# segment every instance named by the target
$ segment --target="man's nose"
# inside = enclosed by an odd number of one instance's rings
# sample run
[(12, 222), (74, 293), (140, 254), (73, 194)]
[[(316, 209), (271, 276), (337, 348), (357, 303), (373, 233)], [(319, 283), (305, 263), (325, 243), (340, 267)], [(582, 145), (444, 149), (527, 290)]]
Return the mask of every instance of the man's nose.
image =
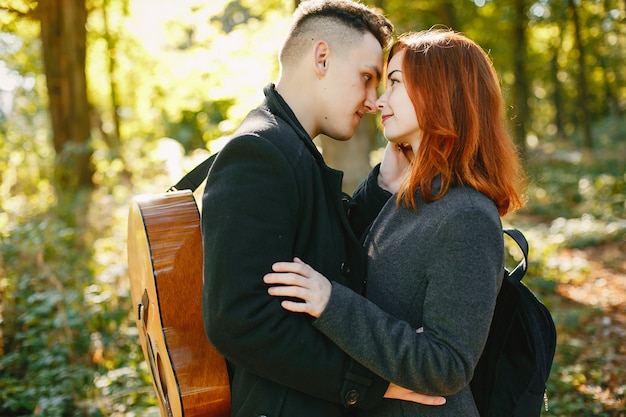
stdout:
[(365, 102), (366, 113), (375, 113), (378, 111), (377, 102), (377, 93), (375, 89), (369, 91)]

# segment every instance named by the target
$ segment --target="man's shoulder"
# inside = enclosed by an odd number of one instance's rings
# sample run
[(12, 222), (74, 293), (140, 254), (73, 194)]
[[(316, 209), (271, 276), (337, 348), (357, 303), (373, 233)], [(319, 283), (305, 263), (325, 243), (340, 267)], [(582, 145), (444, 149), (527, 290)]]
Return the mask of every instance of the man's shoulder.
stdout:
[(270, 139), (275, 137), (282, 138), (287, 137), (297, 139), (297, 132), (285, 121), (273, 113), (265, 106), (262, 105), (249, 112), (235, 132), (234, 136), (241, 136), (252, 135)]
[(250, 146), (250, 141), (254, 141), (256, 147), (265, 147), (279, 151), (290, 161), (297, 164), (303, 157), (309, 157), (314, 158), (311, 152), (307, 151), (307, 147), (305, 141), (291, 125), (286, 121), (272, 112), (266, 107), (262, 105), (253, 110), (247, 115), (238, 128), (231, 137), (230, 142), (234, 142), (244, 146)]

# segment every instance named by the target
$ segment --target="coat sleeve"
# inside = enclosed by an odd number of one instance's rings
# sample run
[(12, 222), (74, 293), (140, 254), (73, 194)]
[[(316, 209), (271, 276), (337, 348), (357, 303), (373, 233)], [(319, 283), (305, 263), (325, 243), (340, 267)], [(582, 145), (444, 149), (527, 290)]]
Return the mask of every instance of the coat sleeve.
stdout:
[(202, 199), (202, 222), (204, 253), (203, 315), (206, 333), (212, 344), (231, 362), (255, 374), (280, 384), (335, 403), (343, 403), (342, 394), (356, 384), (360, 393), (359, 406), (368, 407), (368, 401), (379, 402), (388, 383), (378, 379), (374, 387), (368, 386), (372, 381), (351, 381), (350, 365), (352, 360), (324, 335), (313, 327), (308, 316), (291, 313), (281, 308), (279, 299), (270, 296), (262, 279), (276, 261), (293, 259), (295, 241), (297, 237), (300, 193), (308, 191), (299, 189), (292, 163), (271, 142), (247, 135), (235, 139), (221, 151), (210, 172)]
[(424, 265), (428, 281), (423, 308), (423, 322), (424, 332), (420, 333), (406, 321), (392, 316), (371, 301), (334, 282), (329, 303), (314, 325), (327, 335), (355, 359), (387, 380), (421, 393), (436, 395), (450, 395), (457, 392), (469, 383), (487, 338), (503, 264), (503, 240), (501, 228), (489, 217), (475, 211), (461, 215), (457, 213), (442, 222), (436, 233), (428, 236), (417, 236), (416, 239), (428, 239), (432, 255)]

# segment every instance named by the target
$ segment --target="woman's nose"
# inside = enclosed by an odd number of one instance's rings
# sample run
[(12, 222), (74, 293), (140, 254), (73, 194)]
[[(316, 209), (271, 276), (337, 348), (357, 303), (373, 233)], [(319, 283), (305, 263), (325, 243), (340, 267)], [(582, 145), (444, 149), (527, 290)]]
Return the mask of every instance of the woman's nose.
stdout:
[(385, 105), (386, 105), (387, 101), (387, 89), (376, 101), (376, 106), (378, 110), (382, 110)]

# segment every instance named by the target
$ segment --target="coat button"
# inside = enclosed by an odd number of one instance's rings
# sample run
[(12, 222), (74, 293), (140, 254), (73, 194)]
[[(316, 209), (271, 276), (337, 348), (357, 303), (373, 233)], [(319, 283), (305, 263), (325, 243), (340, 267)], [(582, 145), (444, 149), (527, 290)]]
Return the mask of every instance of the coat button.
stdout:
[(349, 275), (351, 271), (350, 267), (347, 263), (343, 262), (340, 267), (340, 271), (342, 275), (347, 276)]
[(349, 391), (345, 394), (344, 400), (346, 405), (351, 406), (355, 405), (358, 401), (359, 397), (358, 391), (354, 390), (354, 389)]

